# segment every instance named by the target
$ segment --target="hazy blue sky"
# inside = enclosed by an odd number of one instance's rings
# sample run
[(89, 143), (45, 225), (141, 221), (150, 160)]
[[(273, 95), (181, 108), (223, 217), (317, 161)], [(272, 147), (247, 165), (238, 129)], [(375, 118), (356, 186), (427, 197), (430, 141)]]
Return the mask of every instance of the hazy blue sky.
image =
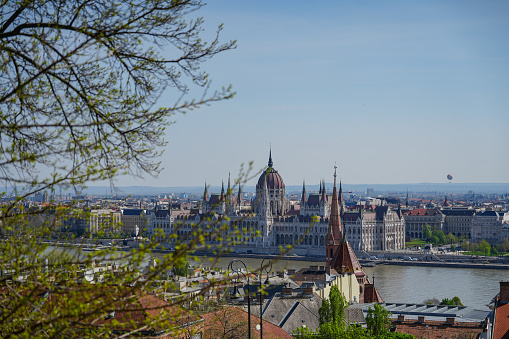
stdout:
[[(207, 29), (224, 22), (223, 40), (238, 39), (238, 49), (217, 56), (202, 66), (211, 75), (213, 88), (231, 84), (237, 92), (236, 98), (175, 118), (176, 124), (167, 130), (168, 145), (163, 160), (165, 169), (157, 179), (135, 180), (126, 178), (119, 181), (120, 185), (181, 186), (210, 184), (219, 186), (228, 176), (228, 172), (237, 173), (241, 163), (253, 161), (257, 169), (266, 166), (271, 143), (274, 165), (287, 185), (300, 184), (304, 178), (308, 184), (316, 184), (322, 177), (331, 182), (335, 161), (343, 182), (351, 184), (445, 182), (447, 173), (454, 174), (454, 182), (509, 182), (509, 1), (503, 1), (223, 1), (213, 0), (197, 13), (205, 18)], [(169, 94), (161, 104), (169, 105), (174, 98)]]

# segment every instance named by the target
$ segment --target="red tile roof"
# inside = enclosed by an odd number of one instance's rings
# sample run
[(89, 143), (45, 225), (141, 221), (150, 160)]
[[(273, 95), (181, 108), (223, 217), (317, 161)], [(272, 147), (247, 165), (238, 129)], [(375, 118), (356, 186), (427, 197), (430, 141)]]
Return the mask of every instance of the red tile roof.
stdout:
[(498, 301), (498, 303), (495, 312), (494, 328), (494, 332), (493, 339), (505, 339), (509, 338), (509, 303), (506, 303)]
[(341, 273), (345, 272), (349, 273), (353, 273), (362, 272), (362, 267), (356, 255), (348, 241), (345, 235), (340, 243), (331, 263), (331, 267), (335, 269), (337, 272)]
[[(228, 307), (216, 311), (205, 314), (202, 317), (206, 320), (203, 329), (203, 339), (210, 339), (223, 338), (226, 334), (230, 338), (237, 338), (236, 333), (240, 339), (247, 336), (248, 313), (241, 309), (234, 307)], [(291, 339), (292, 336), (279, 327), (269, 322), (265, 321), (263, 323), (263, 338), (270, 339), (282, 338)], [(251, 338), (260, 338), (260, 331), (255, 328), (260, 323), (260, 318), (253, 315), (251, 315)]]

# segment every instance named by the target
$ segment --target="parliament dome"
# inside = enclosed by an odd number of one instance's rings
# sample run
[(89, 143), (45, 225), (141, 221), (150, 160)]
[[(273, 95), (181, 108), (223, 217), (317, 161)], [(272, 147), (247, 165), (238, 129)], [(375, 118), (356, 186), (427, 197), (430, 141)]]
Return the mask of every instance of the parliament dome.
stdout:
[(260, 176), (258, 182), (256, 186), (257, 189), (262, 189), (266, 187), (266, 184), (269, 189), (284, 189), (285, 187), (283, 180), (281, 176), (278, 171), (273, 168), (273, 164), (271, 155), (270, 151), (269, 158), (268, 167)]

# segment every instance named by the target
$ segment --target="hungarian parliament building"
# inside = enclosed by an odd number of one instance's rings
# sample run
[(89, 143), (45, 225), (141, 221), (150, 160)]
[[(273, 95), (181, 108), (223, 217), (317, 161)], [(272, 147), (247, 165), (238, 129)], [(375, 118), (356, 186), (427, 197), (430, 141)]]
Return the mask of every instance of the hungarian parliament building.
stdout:
[[(307, 194), (304, 183), (299, 204), (291, 204), (286, 194), (283, 178), (274, 167), (270, 151), (267, 169), (260, 175), (256, 188), (256, 194), (251, 203), (251, 208), (247, 210), (241, 199), (240, 187), (234, 194), (229, 181), (225, 192), (224, 185), (220, 194), (209, 194), (206, 185), (203, 194), (200, 212), (193, 215), (172, 215), (171, 210), (155, 208), (149, 217), (147, 230), (150, 236), (155, 237), (155, 230), (160, 229), (166, 234), (177, 234), (180, 241), (190, 238), (196, 227), (206, 228), (213, 224), (217, 225), (222, 224), (231, 232), (237, 232), (237, 241), (232, 250), (247, 253), (278, 254), (281, 247), (297, 244), (291, 252), (298, 255), (315, 256), (323, 256), (329, 224), (333, 193), (327, 193), (325, 182), (321, 183), (319, 193)], [(362, 206), (355, 210), (347, 210), (344, 202), (342, 188), (340, 183), (338, 197), (341, 225), (344, 235), (355, 251), (366, 251), (403, 249), (405, 242), (405, 223), (400, 209), (394, 210), (387, 205), (377, 206), (366, 211)], [(206, 240), (212, 245), (222, 242), (212, 238)], [(231, 238), (227, 245), (232, 245)]]

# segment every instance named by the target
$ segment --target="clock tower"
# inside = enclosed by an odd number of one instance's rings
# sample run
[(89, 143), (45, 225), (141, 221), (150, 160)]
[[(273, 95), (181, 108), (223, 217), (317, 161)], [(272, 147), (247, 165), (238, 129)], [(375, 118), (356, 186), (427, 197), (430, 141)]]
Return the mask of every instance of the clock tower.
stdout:
[(337, 167), (334, 166), (335, 171), (334, 174), (334, 184), (333, 191), (331, 208), (330, 213), (328, 230), (326, 238), (326, 266), (331, 266), (331, 263), (338, 248), (342, 239), (342, 234), (340, 214), (338, 198), (337, 190), (336, 185), (336, 171)]

